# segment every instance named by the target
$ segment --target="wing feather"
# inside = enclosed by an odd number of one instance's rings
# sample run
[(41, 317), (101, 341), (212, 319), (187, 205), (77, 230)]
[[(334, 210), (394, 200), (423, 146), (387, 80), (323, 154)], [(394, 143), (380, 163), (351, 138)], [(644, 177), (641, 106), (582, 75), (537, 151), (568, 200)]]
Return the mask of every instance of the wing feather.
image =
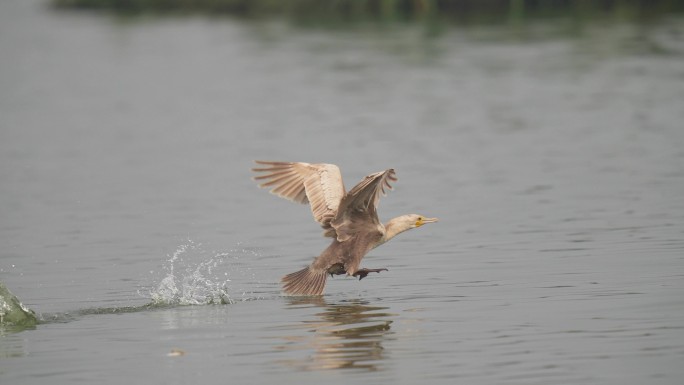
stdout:
[(387, 190), (392, 190), (391, 182), (397, 181), (396, 175), (393, 169), (387, 169), (387, 170), (368, 175), (345, 195), (340, 202), (337, 213), (330, 223), (337, 234), (338, 241), (343, 242), (349, 239), (355, 234), (364, 229), (368, 231), (376, 231), (380, 223), (377, 213), (377, 209), (380, 197), (386, 194)]
[(325, 236), (334, 236), (334, 231), (330, 225), (330, 223), (337, 213), (338, 207), (345, 193), (340, 171), (337, 166), (330, 164), (312, 164), (300, 162), (280, 162), (256, 161), (257, 164), (265, 166), (251, 169), (255, 172), (260, 174), (253, 178), (258, 181), (265, 181), (258, 186), (265, 188), (271, 188), (271, 193), (292, 201), (304, 204), (309, 203), (314, 219), (321, 224), (325, 230)]

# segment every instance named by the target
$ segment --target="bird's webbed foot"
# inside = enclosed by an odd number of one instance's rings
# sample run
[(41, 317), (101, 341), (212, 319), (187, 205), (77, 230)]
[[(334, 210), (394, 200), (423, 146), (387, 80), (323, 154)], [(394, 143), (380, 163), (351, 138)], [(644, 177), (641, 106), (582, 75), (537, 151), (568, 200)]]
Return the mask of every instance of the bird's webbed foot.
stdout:
[(371, 269), (364, 268), (357, 270), (353, 275), (354, 277), (358, 276), (360, 280), (366, 277), (369, 273), (373, 272), (375, 273), (379, 273), (382, 271), (387, 271), (389, 270), (385, 268)]

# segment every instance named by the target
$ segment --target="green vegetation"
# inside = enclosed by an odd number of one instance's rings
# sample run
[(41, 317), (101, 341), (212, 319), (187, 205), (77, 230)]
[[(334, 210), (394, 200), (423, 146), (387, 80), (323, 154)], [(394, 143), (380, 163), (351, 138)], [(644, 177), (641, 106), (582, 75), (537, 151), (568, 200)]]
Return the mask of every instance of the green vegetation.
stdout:
[(38, 323), (34, 312), (23, 305), (9, 290), (1, 281), (0, 284), (0, 327), (6, 326), (24, 328), (34, 326)]
[(366, 20), (389, 21), (409, 21), (425, 19), (436, 19), (459, 23), (490, 23), (507, 22), (532, 18), (566, 16), (585, 18), (595, 17), (637, 21), (648, 20), (667, 14), (684, 12), (684, 0), (52, 0), (52, 4), (58, 8), (106, 10), (122, 13), (190, 13), (223, 14), (245, 17), (287, 16), (291, 18), (307, 20), (332, 20), (349, 21)]

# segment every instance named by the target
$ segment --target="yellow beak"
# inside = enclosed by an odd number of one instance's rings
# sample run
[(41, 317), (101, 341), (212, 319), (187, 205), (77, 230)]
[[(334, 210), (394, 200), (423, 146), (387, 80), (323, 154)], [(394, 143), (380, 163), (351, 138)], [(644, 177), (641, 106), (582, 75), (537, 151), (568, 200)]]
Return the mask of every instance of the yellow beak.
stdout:
[(439, 221), (438, 220), (438, 218), (420, 218), (415, 224), (416, 227), (419, 227), (427, 223), (431, 223)]

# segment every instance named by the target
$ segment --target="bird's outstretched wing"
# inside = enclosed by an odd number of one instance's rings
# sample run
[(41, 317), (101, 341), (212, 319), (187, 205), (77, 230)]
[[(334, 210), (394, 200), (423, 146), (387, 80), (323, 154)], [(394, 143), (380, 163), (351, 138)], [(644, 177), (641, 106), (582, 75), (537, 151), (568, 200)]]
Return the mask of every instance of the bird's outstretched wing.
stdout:
[(355, 234), (364, 229), (374, 231), (380, 223), (377, 213), (377, 209), (380, 196), (386, 195), (386, 190), (392, 190), (391, 182), (398, 180), (393, 169), (389, 169), (384, 171), (375, 173), (367, 176), (346, 194), (342, 199), (339, 205), (336, 216), (330, 223), (337, 234), (338, 241), (343, 242), (349, 239)]
[(303, 204), (310, 203), (311, 210), (314, 218), (325, 230), (325, 236), (336, 236), (330, 223), (337, 214), (339, 205), (345, 192), (340, 170), (335, 164), (312, 164), (300, 162), (286, 162), (254, 161), (263, 167), (254, 168), (251, 170), (261, 175), (254, 176), (254, 180), (263, 181), (259, 186), (263, 188), (270, 188), (272, 193), (289, 200)]

